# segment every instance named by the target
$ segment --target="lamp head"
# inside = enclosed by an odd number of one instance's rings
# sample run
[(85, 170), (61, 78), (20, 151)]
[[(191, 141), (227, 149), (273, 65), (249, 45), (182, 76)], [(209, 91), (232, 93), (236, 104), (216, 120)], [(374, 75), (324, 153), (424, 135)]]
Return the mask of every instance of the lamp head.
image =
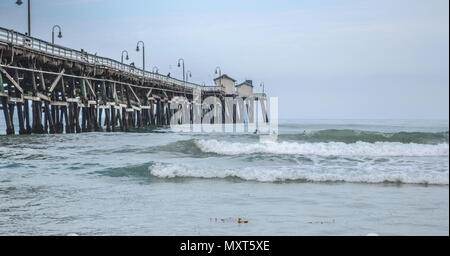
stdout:
[(127, 53), (126, 60), (129, 60), (129, 57)]
[(138, 53), (140, 49), (139, 50), (139, 46), (138, 47), (137, 45), (136, 50)]
[(58, 38), (62, 38), (62, 35), (61, 30), (58, 34)]
[(180, 67), (181, 66), (179, 61), (178, 63), (178, 67)]
[(20, 4), (21, 6), (23, 2), (21, 0), (17, 0), (16, 3), (16, 4), (20, 6)]

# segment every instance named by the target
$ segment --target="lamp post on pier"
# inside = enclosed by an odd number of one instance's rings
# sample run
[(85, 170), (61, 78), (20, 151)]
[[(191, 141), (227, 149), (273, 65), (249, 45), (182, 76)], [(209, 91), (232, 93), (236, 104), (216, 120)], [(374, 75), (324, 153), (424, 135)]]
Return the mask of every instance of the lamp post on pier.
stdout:
[[(156, 66), (154, 66), (152, 72), (157, 74), (159, 74), (159, 68)], [(155, 72), (155, 71), (156, 71), (157, 72)]]
[(263, 81), (260, 85), (261, 88), (262, 86), (263, 91), (262, 91), (264, 95), (265, 91), (265, 89)]
[(121, 54), (121, 62), (123, 65), (123, 61), (124, 53), (126, 53), (126, 58), (124, 59), (129, 60), (128, 51), (127, 50), (123, 50)]
[(181, 67), (181, 64), (180, 64), (182, 61), (183, 75), (183, 79), (184, 83), (186, 81), (185, 70), (185, 63), (183, 58), (180, 58), (178, 61), (178, 67)]
[(55, 41), (54, 36), (54, 32), (55, 28), (58, 28), (59, 32), (58, 34), (58, 38), (62, 38), (61, 27), (58, 25), (54, 25), (52, 29), (52, 44), (54, 44), (54, 39)]
[(218, 74), (220, 78), (221, 74), (221, 70), (220, 66), (217, 66), (215, 69), (215, 74)]
[(188, 79), (192, 77), (192, 75), (191, 71), (188, 70), (186, 73), (186, 81), (188, 81)]
[(142, 45), (142, 49), (143, 63), (142, 72), (143, 70), (142, 78), (144, 83), (145, 69), (145, 49), (144, 42), (142, 41), (138, 41), (137, 43), (136, 50), (138, 53), (140, 49), (139, 46), (140, 42)]
[[(30, 13), (30, 0), (27, 1), (28, 5), (28, 36), (31, 36), (31, 25), (30, 16), (31, 18)], [(23, 2), (21, 0), (17, 0), (16, 3), (18, 6), (22, 5)]]

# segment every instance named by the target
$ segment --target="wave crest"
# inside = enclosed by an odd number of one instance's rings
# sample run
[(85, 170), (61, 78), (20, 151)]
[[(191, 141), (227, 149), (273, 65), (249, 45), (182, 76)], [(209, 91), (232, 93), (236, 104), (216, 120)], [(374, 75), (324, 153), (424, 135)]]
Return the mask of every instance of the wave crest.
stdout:
[(372, 143), (379, 142), (394, 142), (407, 143), (430, 144), (434, 144), (449, 143), (449, 131), (443, 132), (402, 132), (390, 133), (384, 132), (368, 131), (345, 129), (340, 130), (338, 129), (329, 129), (331, 130), (307, 131), (296, 134), (283, 134), (279, 135), (280, 140), (307, 142), (335, 142), (354, 143), (359, 141)]
[(330, 168), (325, 170), (318, 168), (286, 167), (250, 167), (231, 169), (221, 169), (213, 167), (205, 168), (201, 168), (187, 165), (163, 163), (156, 163), (149, 167), (150, 174), (157, 177), (170, 179), (179, 177), (190, 178), (201, 178), (210, 179), (217, 178), (221, 179), (234, 178), (238, 178), (246, 181), (269, 182), (340, 182), (363, 183), (393, 183), (420, 184), (449, 185), (449, 173), (436, 171), (415, 171), (411, 170), (397, 171), (393, 169), (366, 170), (364, 171), (357, 169), (340, 169)]
[(449, 143), (444, 143), (436, 145), (408, 143), (408, 144), (393, 142), (378, 142), (374, 143), (360, 142), (349, 144), (338, 142), (316, 143), (280, 142), (254, 143), (247, 143), (220, 141), (212, 139), (210, 140), (197, 140), (196, 144), (202, 151), (207, 152), (225, 155), (235, 155), (261, 153), (274, 154), (318, 155), (321, 156), (371, 156), (375, 157), (398, 156), (414, 157), (427, 156), (449, 156)]

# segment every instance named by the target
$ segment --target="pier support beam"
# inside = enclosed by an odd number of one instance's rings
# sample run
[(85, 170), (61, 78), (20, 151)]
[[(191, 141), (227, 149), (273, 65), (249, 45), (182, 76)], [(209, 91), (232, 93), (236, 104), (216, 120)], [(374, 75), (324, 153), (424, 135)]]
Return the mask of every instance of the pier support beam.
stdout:
[(42, 106), (41, 101), (37, 96), (37, 92), (38, 90), (36, 80), (36, 76), (34, 72), (31, 73), (31, 78), (33, 89), (33, 96), (34, 98), (32, 102), (33, 121), (32, 128), (32, 133), (40, 134), (44, 134), (44, 129), (42, 125)]
[(5, 93), (3, 80), (2, 75), (0, 72), (0, 100), (2, 104), (2, 107), (6, 124), (6, 134), (9, 135), (14, 134), (14, 128), (13, 126), (11, 117), (9, 113), (8, 104), (8, 97), (6, 93)]
[[(19, 134), (26, 134), (26, 132), (24, 124), (23, 105), (23, 103), (19, 101), (17, 101), (16, 104), (18, 117), (19, 123)], [(22, 101), (23, 97), (23, 93), (19, 90), (17, 89), (21, 88), (16, 86), (15, 90), (16, 92), (16, 98), (20, 98)], [(19, 81), (19, 75), (17, 69), (15, 71), (14, 79), (18, 85), (20, 84)]]
[(116, 116), (117, 118), (115, 111), (115, 107), (113, 106), (111, 106), (111, 131), (114, 132), (115, 132), (116, 122)]

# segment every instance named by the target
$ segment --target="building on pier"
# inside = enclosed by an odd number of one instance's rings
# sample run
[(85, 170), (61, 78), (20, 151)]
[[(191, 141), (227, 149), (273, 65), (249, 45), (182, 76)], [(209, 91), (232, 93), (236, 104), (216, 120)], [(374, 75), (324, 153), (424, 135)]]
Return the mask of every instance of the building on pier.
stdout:
[(225, 94), (228, 95), (233, 95), (235, 92), (235, 84), (236, 80), (232, 78), (225, 74), (219, 77), (215, 78), (214, 81), (215, 85), (223, 88)]
[(247, 80), (242, 83), (238, 85), (236, 85), (236, 91), (238, 96), (243, 98), (247, 98), (248, 97), (253, 96), (253, 87), (252, 80)]

